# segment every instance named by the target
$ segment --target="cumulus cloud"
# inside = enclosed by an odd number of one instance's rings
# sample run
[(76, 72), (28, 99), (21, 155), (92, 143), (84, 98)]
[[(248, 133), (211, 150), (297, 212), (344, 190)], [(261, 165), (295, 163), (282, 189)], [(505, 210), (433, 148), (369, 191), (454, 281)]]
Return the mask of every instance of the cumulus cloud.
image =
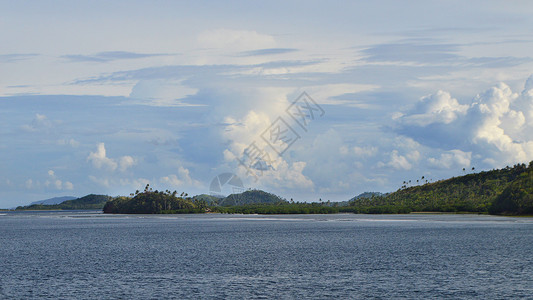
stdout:
[[(290, 163), (284, 160), (280, 159), (276, 165), (274, 170), (266, 170), (259, 179), (261, 185), (267, 187), (273, 187), (279, 189), (306, 189), (313, 190), (314, 188), (314, 182), (302, 173), (306, 167), (306, 162), (298, 161)], [(241, 175), (245, 175), (245, 171), (241, 165), (239, 169)]]
[[(227, 148), (223, 152), (226, 163), (237, 166), (237, 174), (243, 178), (248, 177), (252, 175), (257, 184), (265, 188), (301, 188), (312, 189), (314, 185), (312, 181), (303, 174), (306, 164), (304, 161), (288, 161), (284, 156), (280, 156), (278, 151), (272, 148), (262, 136), (263, 133), (267, 132), (266, 139), (268, 140), (268, 132), (266, 131), (279, 116), (284, 116), (284, 106), (279, 103), (285, 103), (286, 96), (273, 97), (271, 103), (273, 105), (260, 112), (251, 109), (244, 117), (237, 119), (229, 117), (225, 119), (226, 126), (223, 132), (223, 137), (229, 142)], [(248, 163), (248, 158), (253, 161), (247, 154), (252, 148), (258, 150), (255, 153), (262, 157), (262, 162), (261, 166), (252, 165), (253, 169), (251, 175)], [(289, 147), (286, 143), (282, 148)]]
[(121, 171), (125, 171), (136, 164), (136, 160), (133, 157), (129, 156), (124, 156), (120, 158), (119, 163), (120, 169)]
[(460, 116), (464, 116), (468, 108), (468, 105), (460, 105), (456, 99), (451, 97), (449, 93), (443, 91), (439, 91), (435, 94), (431, 95), (422, 98), (411, 111), (410, 111), (400, 120), (405, 124), (421, 126), (426, 126), (433, 123), (439, 123), (448, 124), (454, 121)]
[(470, 166), (471, 160), (472, 152), (464, 152), (460, 150), (455, 149), (441, 154), (440, 157), (432, 157), (428, 158), (428, 162), (430, 165), (438, 168), (449, 169), (456, 166), (459, 167), (465, 167)]
[(179, 165), (175, 173), (160, 177), (154, 177), (150, 179), (145, 178), (127, 177), (116, 176), (115, 174), (109, 174), (101, 176), (97, 176), (89, 175), (89, 180), (98, 185), (104, 187), (112, 187), (125, 188), (128, 190), (142, 189), (148, 184), (162, 190), (166, 188), (174, 189), (178, 188), (182, 190), (203, 186), (199, 181), (192, 178), (189, 169)]
[[(397, 170), (409, 170), (411, 169), (413, 165), (409, 161), (407, 156), (405, 155), (400, 155), (398, 151), (399, 150), (393, 150), (390, 154), (390, 160), (387, 162), (380, 162), (378, 163), (378, 167), (383, 167), (388, 166), (393, 168)], [(411, 154), (411, 156), (415, 156), (415, 157), (419, 156), (417, 151), (416, 154)]]
[(178, 169), (178, 173), (176, 174), (172, 174), (160, 178), (160, 183), (167, 185), (173, 188), (178, 188), (176, 187), (182, 188), (194, 186), (199, 186), (200, 184), (201, 183), (191, 178), (189, 170), (181, 166)]
[(63, 180), (58, 178), (54, 170), (48, 170), (47, 175), (44, 181), (29, 179), (25, 181), (24, 185), (26, 189), (40, 189), (42, 188), (60, 190), (74, 190), (74, 185), (72, 182)]
[(22, 126), (22, 130), (29, 132), (34, 132), (42, 130), (47, 130), (51, 128), (54, 124), (46, 115), (37, 113), (31, 123), (32, 124), (26, 124)]
[(64, 189), (68, 190), (72, 190), (74, 189), (74, 185), (71, 182), (67, 181), (63, 183), (63, 185)]
[(435, 94), (424, 98), (412, 109), (395, 119), (395, 131), (414, 139), (425, 145), (434, 146), (438, 145), (442, 148), (450, 148), (448, 152), (437, 158), (431, 158), (427, 161), (432, 165), (444, 167), (461, 164), (468, 165), (472, 156), (479, 157), (481, 162), (485, 163), (492, 167), (498, 167), (519, 162), (525, 162), (533, 159), (533, 85), (530, 78), (521, 93), (514, 93), (508, 85), (501, 83), (474, 97), (470, 105), (461, 104), (447, 93), (440, 91)]
[(107, 169), (111, 171), (114, 171), (117, 167), (118, 165), (114, 160), (107, 157), (106, 154), (105, 144), (100, 142), (97, 146), (97, 150), (95, 152), (91, 152), (87, 158), (88, 161), (91, 162), (94, 167), (98, 169)]
[(373, 146), (371, 146), (363, 147), (355, 146), (352, 148), (352, 152), (358, 157), (362, 157), (362, 158), (375, 156), (378, 152), (378, 148)]
[(125, 171), (136, 164), (136, 160), (130, 156), (123, 156), (118, 159), (114, 159), (107, 157), (107, 155), (104, 143), (98, 143), (96, 152), (91, 152), (87, 158), (87, 162), (88, 160), (93, 166), (98, 169), (102, 169), (110, 171), (115, 171), (118, 167), (121, 171)]

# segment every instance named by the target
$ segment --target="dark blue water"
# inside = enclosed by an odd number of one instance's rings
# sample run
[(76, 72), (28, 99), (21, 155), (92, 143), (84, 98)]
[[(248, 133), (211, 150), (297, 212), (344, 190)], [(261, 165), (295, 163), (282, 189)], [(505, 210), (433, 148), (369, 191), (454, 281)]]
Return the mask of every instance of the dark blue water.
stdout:
[(42, 213), (0, 213), (0, 299), (162, 299), (167, 298), (190, 299), (343, 298), (359, 299), (378, 298), (421, 298), (504, 299), (533, 297), (533, 219), (462, 215), (406, 215), (384, 216), (353, 215), (268, 216), (205, 215), (153, 216), (114, 216), (83, 212), (46, 212)]

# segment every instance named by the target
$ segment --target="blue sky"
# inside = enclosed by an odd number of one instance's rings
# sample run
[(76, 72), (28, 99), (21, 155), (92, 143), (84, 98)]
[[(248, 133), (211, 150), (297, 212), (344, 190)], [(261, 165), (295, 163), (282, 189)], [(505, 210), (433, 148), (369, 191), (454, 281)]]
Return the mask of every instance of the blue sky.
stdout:
[[(239, 1), (113, 1), (0, 1), (0, 207), (10, 207), (50, 197), (68, 195), (81, 196), (91, 193), (126, 195), (147, 185), (195, 194), (209, 193), (209, 184), (219, 173), (236, 173), (248, 188), (260, 188), (298, 201), (345, 200), (365, 191), (395, 191), (406, 181), (422, 178), (436, 180), (464, 174), (462, 169), (488, 170), (533, 160), (533, 66), (532, 51), (533, 5), (525, 1), (269, 1), (264, 3)], [(315, 115), (303, 129), (286, 110), (305, 91), (324, 113)], [(296, 135), (275, 142), (286, 150), (280, 155), (268, 143), (273, 124), (288, 126)], [(238, 160), (245, 161), (253, 144), (269, 159), (266, 167), (247, 170)]]

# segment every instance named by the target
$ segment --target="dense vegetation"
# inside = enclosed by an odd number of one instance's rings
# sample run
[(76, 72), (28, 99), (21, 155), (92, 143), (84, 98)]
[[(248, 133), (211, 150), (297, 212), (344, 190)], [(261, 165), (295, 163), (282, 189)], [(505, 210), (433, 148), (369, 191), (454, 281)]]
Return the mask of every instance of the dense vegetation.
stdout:
[(20, 206), (15, 209), (18, 210), (86, 210), (90, 209), (101, 210), (104, 206), (112, 197), (104, 195), (99, 195), (91, 194), (86, 196), (72, 200), (68, 200), (63, 202), (59, 204), (50, 205), (42, 204), (35, 204), (27, 206)]
[(189, 198), (184, 192), (178, 197), (176, 191), (172, 192), (168, 191), (154, 191), (147, 185), (143, 192), (137, 191), (129, 197), (117, 197), (112, 199), (106, 203), (103, 209), (104, 213), (137, 213), (150, 214), (173, 213), (196, 213), (213, 212), (238, 213), (238, 209), (249, 211), (253, 205), (259, 205), (263, 211), (272, 205), (276, 205), (289, 202), (273, 194), (257, 190), (253, 190), (247, 191), (241, 194), (233, 194), (223, 198), (207, 195), (200, 195)]
[(494, 214), (527, 215), (525, 214), (533, 215), (533, 168), (530, 166), (526, 172), (521, 173), (519, 177), (509, 184), (497, 198), (489, 209), (489, 213)]
[(219, 197), (211, 195), (204, 194), (200, 194), (200, 195), (193, 196), (192, 199), (193, 202), (204, 202), (209, 206), (218, 206), (220, 202), (225, 198), (219, 196)]
[(527, 168), (525, 164), (518, 164), (513, 167), (477, 173), (412, 187), (405, 187), (393, 193), (381, 196), (373, 196), (369, 198), (359, 198), (351, 201), (349, 205), (361, 212), (388, 213), (405, 212), (468, 212), (502, 214), (519, 214), (530, 213), (532, 205), (533, 185), (533, 161)]
[(259, 190), (251, 190), (238, 194), (232, 194), (226, 197), (219, 202), (219, 206), (240, 206), (254, 204), (275, 204), (288, 203), (286, 200), (276, 195)]
[[(224, 213), (253, 214), (324, 214), (339, 213), (343, 212), (348, 213), (375, 213), (374, 208), (360, 208), (352, 207), (335, 202), (323, 202), (305, 203), (290, 201), (290, 202), (276, 195), (259, 190), (251, 190), (238, 194), (233, 194), (223, 198), (207, 195), (201, 195), (188, 198), (186, 194), (182, 194), (178, 197), (176, 192), (164, 191), (153, 191), (147, 186), (143, 192), (137, 192), (130, 197), (118, 197), (114, 198), (107, 203), (104, 208), (104, 213), (160, 214), (177, 213), (205, 213), (209, 212)], [(392, 209), (388, 212), (395, 213), (400, 213), (404, 211)]]
[(103, 209), (103, 213), (116, 213), (139, 214), (150, 214), (173, 213), (198, 213), (205, 212), (208, 208), (206, 201), (194, 201), (190, 198), (187, 198), (187, 194), (183, 193), (179, 196), (177, 196), (177, 192), (164, 191), (154, 191), (147, 185), (143, 192), (136, 191), (136, 193), (131, 195), (133, 197), (124, 197), (122, 196), (114, 198), (106, 203)]

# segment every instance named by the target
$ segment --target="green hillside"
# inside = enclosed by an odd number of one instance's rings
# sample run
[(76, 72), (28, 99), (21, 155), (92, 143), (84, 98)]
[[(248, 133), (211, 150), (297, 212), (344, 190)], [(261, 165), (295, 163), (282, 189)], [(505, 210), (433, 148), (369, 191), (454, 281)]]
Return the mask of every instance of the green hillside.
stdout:
[(223, 197), (219, 197), (211, 195), (205, 194), (201, 194), (199, 195), (193, 196), (192, 199), (193, 202), (204, 202), (208, 205), (210, 206), (214, 206), (218, 205), (219, 202), (224, 199)]
[(533, 189), (532, 183), (533, 161), (527, 168), (525, 164), (518, 164), (513, 167), (507, 167), (503, 169), (482, 172), (449, 179), (423, 185), (404, 188), (384, 196), (375, 196), (368, 198), (359, 198), (351, 201), (350, 205), (360, 212), (377, 213), (420, 212), (424, 211), (437, 212), (464, 212), (520, 214), (527, 213), (531, 208)]
[(20, 206), (15, 209), (18, 210), (93, 210), (101, 210), (104, 206), (107, 201), (111, 199), (111, 196), (90, 194), (86, 196), (72, 200), (68, 200), (63, 202), (59, 204), (50, 205), (42, 204), (35, 204), (27, 206)]
[(533, 170), (530, 163), (530, 168), (525, 172), (524, 172), (516, 179), (508, 185), (496, 199), (491, 207), (489, 207), (489, 213), (495, 214), (533, 215)]
[(259, 190), (251, 190), (238, 194), (232, 194), (221, 200), (219, 203), (220, 206), (234, 206), (239, 205), (262, 204), (269, 204), (288, 203), (287, 201), (276, 195), (266, 192)]
[(138, 214), (150, 214), (173, 213), (199, 213), (204, 212), (207, 208), (206, 202), (202, 200), (194, 201), (190, 198), (186, 198), (186, 194), (181, 193), (181, 196), (177, 196), (177, 192), (164, 191), (152, 191), (147, 184), (147, 186), (143, 192), (138, 192), (132, 197), (116, 197), (107, 202), (103, 208), (104, 213)]

